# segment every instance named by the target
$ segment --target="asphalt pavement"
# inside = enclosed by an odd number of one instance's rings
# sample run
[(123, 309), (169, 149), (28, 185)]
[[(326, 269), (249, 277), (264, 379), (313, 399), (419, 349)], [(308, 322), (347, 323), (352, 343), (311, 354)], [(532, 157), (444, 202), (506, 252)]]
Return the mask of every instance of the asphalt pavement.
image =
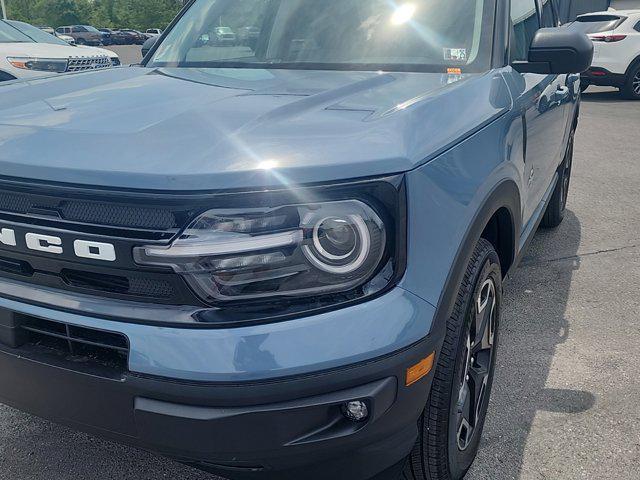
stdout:
[(498, 365), (490, 409), (480, 454), (469, 475), (469, 480), (546, 479), (639, 479), (640, 436), (637, 426), (640, 421), (640, 383), (637, 360), (640, 352), (640, 167), (637, 136), (640, 128), (640, 103), (621, 100), (617, 93), (592, 87), (585, 93), (575, 148), (574, 168), (567, 215), (563, 224), (556, 230), (538, 232), (525, 259), (506, 287), (506, 306), (502, 320)]
[[(621, 100), (615, 92), (592, 88), (585, 94), (575, 152), (574, 170), (567, 215), (561, 227), (552, 231), (539, 231), (526, 258), (507, 284), (497, 372), (489, 415), (479, 456), (468, 477), (472, 480), (508, 480), (639, 479), (638, 460), (640, 453), (640, 382), (638, 363), (640, 352), (640, 160), (638, 153), (640, 125), (640, 104)], [(0, 405), (0, 479), (21, 480), (154, 480), (165, 478), (176, 480), (215, 480), (211, 476), (148, 453), (114, 444), (65, 428)]]
[(122, 65), (130, 65), (139, 63), (142, 59), (142, 54), (141, 52), (142, 46), (138, 45), (125, 45), (121, 46), (120, 45), (116, 46), (108, 46), (103, 48), (108, 49), (117, 53), (120, 58)]

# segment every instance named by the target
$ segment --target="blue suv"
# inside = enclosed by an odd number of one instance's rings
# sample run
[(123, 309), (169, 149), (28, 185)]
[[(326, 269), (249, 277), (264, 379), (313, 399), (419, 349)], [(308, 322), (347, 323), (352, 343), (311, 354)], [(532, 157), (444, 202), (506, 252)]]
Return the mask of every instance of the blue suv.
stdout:
[[(559, 26), (555, 0), (415, 0), (397, 3), (381, 0), (193, 0), (155, 43), (140, 66), (3, 83), (0, 87), (0, 401), (81, 430), (146, 449), (231, 479), (462, 479), (478, 451), (492, 384), (502, 304), (502, 285), (540, 224), (553, 228), (563, 221), (580, 100), (580, 73), (590, 66), (594, 46), (583, 34)], [(212, 34), (221, 24), (235, 32), (251, 28), (256, 41), (218, 43)]]

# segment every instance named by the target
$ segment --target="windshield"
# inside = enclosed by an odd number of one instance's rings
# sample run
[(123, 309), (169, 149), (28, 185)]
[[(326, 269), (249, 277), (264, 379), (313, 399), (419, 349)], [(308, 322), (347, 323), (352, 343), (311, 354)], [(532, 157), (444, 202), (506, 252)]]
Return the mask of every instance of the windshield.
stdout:
[(27, 36), (5, 21), (0, 20), (0, 43), (34, 43), (34, 40)]
[[(487, 71), (490, 66), (493, 31), (494, 0), (416, 0), (410, 3), (395, 3), (388, 0), (196, 0), (163, 41), (147, 65), (155, 67), (204, 67), (375, 70), (429, 71), (441, 72), (453, 67), (465, 71)], [(258, 32), (250, 36), (244, 34), (248, 29)]]
[(87, 25), (82, 25), (83, 28), (87, 30), (86, 31), (94, 33), (101, 33), (95, 27)]
[(38, 43), (43, 43), (59, 45), (65, 46), (69, 46), (68, 43), (38, 28), (26, 23), (18, 21), (12, 20), (7, 20), (7, 22), (23, 33), (28, 36), (34, 41)]

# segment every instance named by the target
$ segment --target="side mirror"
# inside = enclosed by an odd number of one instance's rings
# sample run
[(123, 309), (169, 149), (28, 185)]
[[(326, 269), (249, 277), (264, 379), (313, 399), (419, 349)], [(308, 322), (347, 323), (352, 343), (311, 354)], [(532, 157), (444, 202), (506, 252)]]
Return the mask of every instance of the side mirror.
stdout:
[(582, 73), (590, 67), (593, 59), (594, 49), (593, 42), (584, 34), (566, 27), (559, 27), (555, 28), (545, 28), (538, 30), (532, 41), (527, 62), (514, 62), (512, 65), (515, 70), (521, 73), (554, 74), (561, 74)]
[(159, 37), (155, 36), (150, 38), (145, 41), (142, 47), (142, 54), (143, 58), (145, 57), (155, 44)]

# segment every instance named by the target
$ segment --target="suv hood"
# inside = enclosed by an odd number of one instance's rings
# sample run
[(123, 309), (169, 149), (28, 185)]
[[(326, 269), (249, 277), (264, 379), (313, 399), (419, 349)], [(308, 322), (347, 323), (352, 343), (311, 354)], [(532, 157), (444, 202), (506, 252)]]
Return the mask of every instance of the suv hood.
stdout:
[(76, 46), (51, 44), (47, 43), (28, 43), (8, 43), (4, 44), (0, 43), (0, 51), (3, 57), (26, 57), (49, 58), (89, 57), (98, 55), (109, 56), (105, 50), (96, 48), (91, 50), (85, 50)]
[(27, 82), (11, 82), (0, 86), (0, 171), (4, 177), (130, 189), (181, 191), (246, 188), (324, 182), (407, 171), (423, 163), (501, 115), (510, 105), (502, 76), (493, 74), (460, 76), (441, 74), (229, 69), (165, 69), (133, 68), (59, 76)]

